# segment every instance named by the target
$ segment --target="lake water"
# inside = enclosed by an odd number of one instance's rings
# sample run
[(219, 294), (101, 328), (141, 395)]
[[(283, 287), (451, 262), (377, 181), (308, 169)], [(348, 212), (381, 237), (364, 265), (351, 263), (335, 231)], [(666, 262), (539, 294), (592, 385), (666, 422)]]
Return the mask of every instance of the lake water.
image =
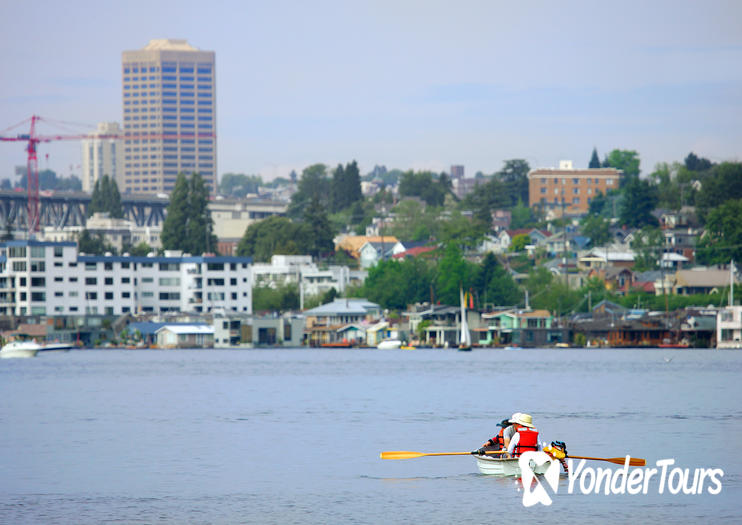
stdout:
[[(75, 351), (0, 362), (0, 523), (495, 523), (499, 521), (541, 523), (605, 523), (742, 521), (742, 352), (701, 350), (476, 350), (470, 353), (439, 350), (299, 350)], [(432, 457), (395, 461), (378, 459), (383, 450), (464, 451), (475, 449), (498, 430), (495, 424), (515, 411), (531, 412), (543, 440), (564, 440), (573, 455), (615, 457), (627, 454), (653, 462), (670, 457), (682, 468), (723, 468), (722, 491), (717, 495), (658, 494), (656, 485), (644, 496), (569, 493), (563, 478), (551, 506), (522, 507), (522, 493), (514, 480), (481, 476), (472, 457)], [(590, 462), (592, 467), (620, 467), (602, 462)]]

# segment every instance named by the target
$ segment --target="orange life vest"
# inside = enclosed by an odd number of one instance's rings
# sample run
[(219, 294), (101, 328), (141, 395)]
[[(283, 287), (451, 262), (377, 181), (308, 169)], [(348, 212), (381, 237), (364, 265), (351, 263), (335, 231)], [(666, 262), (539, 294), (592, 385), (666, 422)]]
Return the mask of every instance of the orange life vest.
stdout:
[(518, 457), (522, 453), (530, 450), (534, 451), (538, 451), (538, 429), (517, 425), (515, 429), (519, 436), (518, 442), (513, 451), (513, 457)]
[(492, 438), (489, 440), (493, 447), (496, 447), (497, 450), (504, 448), (504, 438), (503, 433), (505, 429), (506, 428), (501, 428), (497, 435)]

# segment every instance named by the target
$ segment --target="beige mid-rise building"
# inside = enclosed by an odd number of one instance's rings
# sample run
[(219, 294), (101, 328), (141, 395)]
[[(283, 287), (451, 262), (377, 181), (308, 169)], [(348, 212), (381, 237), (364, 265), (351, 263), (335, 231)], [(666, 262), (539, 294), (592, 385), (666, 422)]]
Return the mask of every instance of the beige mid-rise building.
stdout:
[(571, 215), (581, 215), (588, 213), (590, 202), (599, 193), (606, 194), (611, 190), (617, 190), (620, 186), (620, 179), (623, 175), (623, 171), (612, 168), (584, 169), (573, 169), (571, 161), (560, 161), (560, 168), (539, 168), (531, 170), (528, 174), (529, 190), (529, 207), (541, 209), (545, 214), (554, 216)]
[(132, 193), (168, 193), (173, 189), (178, 173), (183, 172), (188, 175), (199, 172), (212, 193), (215, 189), (217, 179), (216, 162), (217, 147), (216, 138), (215, 55), (213, 51), (202, 51), (179, 39), (156, 39), (140, 50), (123, 52), (122, 65), (124, 132), (127, 137), (124, 142), (124, 176), (120, 191)]
[(82, 190), (91, 194), (96, 183), (104, 174), (115, 180), (120, 190), (124, 187), (124, 163), (122, 133), (121, 127), (115, 122), (100, 122), (96, 131), (90, 134), (87, 138), (82, 140)]

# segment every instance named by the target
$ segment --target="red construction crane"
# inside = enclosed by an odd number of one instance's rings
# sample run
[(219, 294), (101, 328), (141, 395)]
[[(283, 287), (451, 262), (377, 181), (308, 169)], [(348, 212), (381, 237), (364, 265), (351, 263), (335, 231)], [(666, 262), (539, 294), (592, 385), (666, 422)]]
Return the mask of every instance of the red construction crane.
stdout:
[(128, 132), (121, 134), (96, 134), (40, 135), (36, 135), (36, 123), (40, 121), (61, 124), (57, 121), (53, 121), (35, 115), (3, 131), (6, 132), (30, 121), (30, 131), (26, 134), (19, 134), (15, 136), (0, 136), (0, 141), (17, 142), (23, 141), (27, 143), (27, 178), (28, 200), (27, 208), (28, 220), (28, 229), (29, 235), (39, 231), (40, 216), (39, 211), (39, 188), (37, 147), (38, 143), (45, 143), (60, 140), (107, 139), (138, 140), (152, 139), (156, 140), (171, 139), (215, 138), (215, 133), (164, 134), (160, 133), (134, 133)]

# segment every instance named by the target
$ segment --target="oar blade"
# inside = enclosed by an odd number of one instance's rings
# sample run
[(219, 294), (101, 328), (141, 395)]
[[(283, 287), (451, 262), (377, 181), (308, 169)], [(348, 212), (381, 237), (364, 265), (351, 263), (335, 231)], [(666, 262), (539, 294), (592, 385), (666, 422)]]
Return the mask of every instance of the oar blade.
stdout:
[[(604, 461), (609, 462), (620, 465), (624, 465), (626, 461), (626, 457), (612, 458), (586, 457), (582, 456), (574, 456), (570, 455), (569, 457), (575, 459), (584, 459), (589, 460)], [(646, 460), (641, 458), (636, 458), (630, 457), (629, 462), (629, 466), (646, 466)]]
[(385, 451), (380, 453), (381, 459), (395, 460), (402, 459), (409, 459), (421, 457), (427, 454), (411, 451)]

